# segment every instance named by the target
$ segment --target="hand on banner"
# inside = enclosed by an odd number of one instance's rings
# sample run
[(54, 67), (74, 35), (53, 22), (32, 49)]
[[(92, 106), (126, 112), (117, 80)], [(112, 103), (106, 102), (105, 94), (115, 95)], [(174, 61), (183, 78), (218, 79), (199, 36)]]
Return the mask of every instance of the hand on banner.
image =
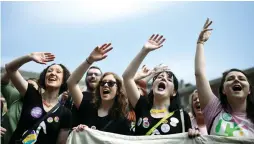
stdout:
[(1, 127), (0, 128), (0, 134), (1, 138), (3, 134), (4, 135), (7, 130), (5, 128)]
[(83, 130), (89, 126), (81, 124), (76, 127), (73, 127), (73, 130), (77, 132), (83, 131)]
[(200, 132), (198, 128), (193, 129), (195, 128), (189, 128), (188, 133), (189, 138), (194, 138), (198, 136), (200, 136)]

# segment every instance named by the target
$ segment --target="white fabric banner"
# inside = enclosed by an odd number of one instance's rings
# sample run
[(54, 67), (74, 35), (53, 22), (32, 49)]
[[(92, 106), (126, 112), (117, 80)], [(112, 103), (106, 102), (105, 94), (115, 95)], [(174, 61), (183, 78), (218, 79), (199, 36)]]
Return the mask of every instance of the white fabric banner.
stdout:
[(128, 136), (111, 133), (95, 130), (88, 128), (87, 128), (82, 132), (77, 132), (73, 131), (69, 136), (67, 142), (67, 144), (190, 144), (222, 144), (220, 143), (226, 144), (240, 144), (238, 143), (247, 144), (254, 144), (254, 138), (250, 139), (246, 138), (233, 137), (229, 137), (209, 136), (210, 135), (205, 136), (201, 136), (191, 139), (189, 138), (187, 133), (183, 133), (168, 135), (164, 135), (142, 136)]

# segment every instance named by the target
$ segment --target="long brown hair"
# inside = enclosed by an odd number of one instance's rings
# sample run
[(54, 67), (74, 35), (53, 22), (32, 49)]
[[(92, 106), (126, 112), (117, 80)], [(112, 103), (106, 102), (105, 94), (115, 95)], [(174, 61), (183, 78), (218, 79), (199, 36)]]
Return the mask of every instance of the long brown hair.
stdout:
[(114, 99), (114, 103), (112, 107), (109, 111), (109, 115), (114, 118), (118, 118), (120, 117), (122, 118), (126, 116), (127, 110), (127, 98), (124, 92), (123, 83), (120, 77), (115, 74), (116, 73), (111, 72), (107, 72), (105, 73), (104, 73), (100, 80), (98, 85), (97, 86), (95, 90), (94, 96), (92, 102), (98, 110), (99, 106), (100, 108), (101, 103), (100, 88), (100, 84), (105, 76), (109, 75), (113, 75), (113, 76), (116, 80), (117, 90), (116, 95)]
[(249, 76), (247, 74), (240, 70), (235, 68), (229, 70), (225, 72), (224, 72), (222, 77), (219, 89), (220, 98), (221, 104), (224, 110), (227, 110), (227, 108), (229, 105), (227, 98), (227, 97), (223, 92), (223, 85), (226, 79), (226, 77), (229, 73), (233, 71), (238, 72), (239, 72), (245, 75), (250, 86), (250, 93), (247, 97), (247, 104), (246, 108), (247, 118), (249, 118), (253, 124), (254, 122), (254, 106), (253, 108), (254, 102), (254, 98), (252, 86), (249, 80)]

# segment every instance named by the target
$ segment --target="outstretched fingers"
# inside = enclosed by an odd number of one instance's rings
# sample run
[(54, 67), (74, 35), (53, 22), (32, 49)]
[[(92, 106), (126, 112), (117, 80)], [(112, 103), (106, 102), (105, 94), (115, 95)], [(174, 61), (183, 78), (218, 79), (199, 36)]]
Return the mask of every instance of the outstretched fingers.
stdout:
[(203, 29), (207, 29), (212, 23), (213, 22), (209, 20), (209, 19), (208, 17), (203, 27)]

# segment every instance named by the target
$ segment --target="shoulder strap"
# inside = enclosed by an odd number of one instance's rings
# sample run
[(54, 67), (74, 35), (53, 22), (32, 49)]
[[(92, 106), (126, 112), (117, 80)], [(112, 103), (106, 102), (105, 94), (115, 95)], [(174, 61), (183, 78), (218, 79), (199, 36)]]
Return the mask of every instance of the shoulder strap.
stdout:
[(109, 125), (113, 123), (114, 120), (110, 120), (101, 130), (102, 131), (104, 131)]
[(180, 109), (180, 113), (182, 126), (182, 131), (184, 134), (185, 130), (185, 123), (184, 114), (182, 109)]
[(58, 109), (60, 105), (60, 103), (59, 103), (56, 105), (48, 112), (40, 119), (34, 124), (32, 128), (25, 133), (22, 137), (22, 139), (26, 137), (32, 130), (36, 129), (37, 126), (43, 121), (52, 113)]
[(174, 112), (170, 112), (172, 113), (168, 113), (165, 117), (164, 115), (164, 118), (163, 118), (155, 125), (145, 134), (147, 135), (151, 135), (154, 130), (164, 121), (174, 114)]
[(219, 114), (221, 112), (218, 112), (214, 118), (213, 118), (208, 130), (207, 130), (209, 135), (210, 135), (211, 131), (214, 121)]

